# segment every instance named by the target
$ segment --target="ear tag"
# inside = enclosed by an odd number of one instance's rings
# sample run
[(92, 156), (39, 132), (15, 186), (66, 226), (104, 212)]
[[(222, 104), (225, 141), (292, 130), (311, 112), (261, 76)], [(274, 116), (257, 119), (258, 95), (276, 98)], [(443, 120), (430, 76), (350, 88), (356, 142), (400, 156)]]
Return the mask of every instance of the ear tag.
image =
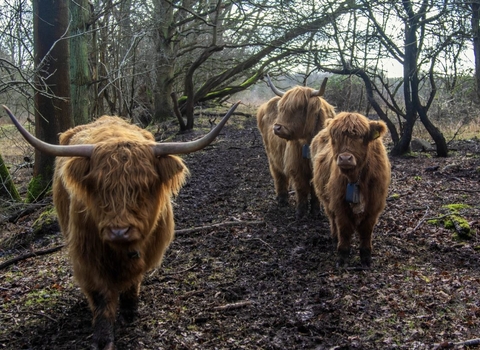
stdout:
[(349, 204), (350, 203), (356, 204), (360, 202), (360, 196), (359, 185), (355, 183), (348, 183), (347, 185), (346, 196), (346, 200)]
[(302, 147), (302, 156), (304, 159), (308, 159), (312, 158), (310, 156), (310, 148), (308, 144), (304, 144)]

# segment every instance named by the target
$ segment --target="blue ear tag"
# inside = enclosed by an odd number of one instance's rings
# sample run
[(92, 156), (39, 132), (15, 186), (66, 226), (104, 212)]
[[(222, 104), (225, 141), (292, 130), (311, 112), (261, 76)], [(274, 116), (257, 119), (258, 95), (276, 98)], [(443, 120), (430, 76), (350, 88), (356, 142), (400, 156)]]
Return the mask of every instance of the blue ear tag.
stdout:
[(360, 198), (359, 185), (355, 183), (348, 183), (347, 185), (346, 196), (346, 200), (349, 204), (350, 203), (356, 204), (360, 202)]
[(304, 159), (308, 159), (312, 158), (310, 156), (310, 149), (308, 144), (304, 144), (302, 147), (302, 156)]

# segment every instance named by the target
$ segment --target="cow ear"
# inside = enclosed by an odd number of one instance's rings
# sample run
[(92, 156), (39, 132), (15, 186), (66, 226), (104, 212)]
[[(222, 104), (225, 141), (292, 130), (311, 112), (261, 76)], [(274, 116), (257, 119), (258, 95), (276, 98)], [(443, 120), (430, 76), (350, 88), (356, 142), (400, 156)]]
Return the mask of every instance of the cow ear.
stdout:
[(371, 121), (370, 124), (370, 129), (369, 140), (372, 141), (382, 136), (387, 132), (387, 128), (384, 122), (378, 121)]
[(73, 157), (69, 158), (57, 159), (57, 166), (60, 173), (59, 175), (63, 180), (65, 187), (75, 192), (76, 196), (80, 196), (80, 194), (85, 193), (85, 187), (90, 185), (85, 181), (86, 177), (90, 171), (90, 159), (83, 157)]
[(156, 159), (157, 172), (159, 176), (161, 182), (165, 190), (169, 191), (174, 195), (176, 195), (185, 182), (186, 178), (190, 173), (180, 157), (169, 155), (167, 156), (163, 156)]

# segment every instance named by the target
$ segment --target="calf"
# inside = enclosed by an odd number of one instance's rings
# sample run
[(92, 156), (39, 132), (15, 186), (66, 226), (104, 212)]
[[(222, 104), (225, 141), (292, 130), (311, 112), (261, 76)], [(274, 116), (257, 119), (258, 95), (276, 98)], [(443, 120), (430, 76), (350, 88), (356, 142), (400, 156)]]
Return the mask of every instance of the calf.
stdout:
[(316, 135), (311, 146), (313, 169), (313, 185), (329, 219), (332, 237), (337, 244), (338, 265), (342, 267), (349, 256), (352, 236), (355, 230), (358, 234), (360, 243), (360, 255), (362, 266), (367, 267), (371, 266), (372, 235), (373, 229), (385, 206), (391, 172), (390, 163), (382, 139), (387, 130), (386, 125), (380, 121), (371, 121), (357, 113), (342, 112), (326, 123), (326, 128)]

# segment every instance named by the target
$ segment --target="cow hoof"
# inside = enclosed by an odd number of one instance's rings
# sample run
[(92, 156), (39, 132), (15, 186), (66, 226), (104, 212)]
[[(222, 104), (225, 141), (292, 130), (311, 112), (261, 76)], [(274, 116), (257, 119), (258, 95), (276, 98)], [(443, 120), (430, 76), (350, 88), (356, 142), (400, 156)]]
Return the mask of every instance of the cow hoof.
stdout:
[(338, 255), (337, 262), (337, 268), (340, 268), (344, 266), (349, 257), (350, 253), (350, 249), (343, 249), (337, 251)]
[(120, 314), (118, 319), (119, 323), (124, 324), (130, 324), (134, 322), (138, 315), (138, 314), (137, 310), (121, 310)]
[(284, 207), (288, 205), (288, 193), (284, 194), (281, 194), (277, 196), (277, 201), (278, 205)]
[(362, 268), (369, 269), (370, 269), (372, 262), (371, 257), (366, 258), (366, 257), (362, 258), (361, 257), (361, 262)]
[(98, 343), (96, 343), (92, 344), (92, 350), (115, 350), (115, 346), (113, 342), (110, 342), (105, 345), (105, 346), (101, 348)]
[(360, 257), (361, 263), (363, 268), (370, 268), (372, 263), (371, 252), (369, 249), (360, 249)]

